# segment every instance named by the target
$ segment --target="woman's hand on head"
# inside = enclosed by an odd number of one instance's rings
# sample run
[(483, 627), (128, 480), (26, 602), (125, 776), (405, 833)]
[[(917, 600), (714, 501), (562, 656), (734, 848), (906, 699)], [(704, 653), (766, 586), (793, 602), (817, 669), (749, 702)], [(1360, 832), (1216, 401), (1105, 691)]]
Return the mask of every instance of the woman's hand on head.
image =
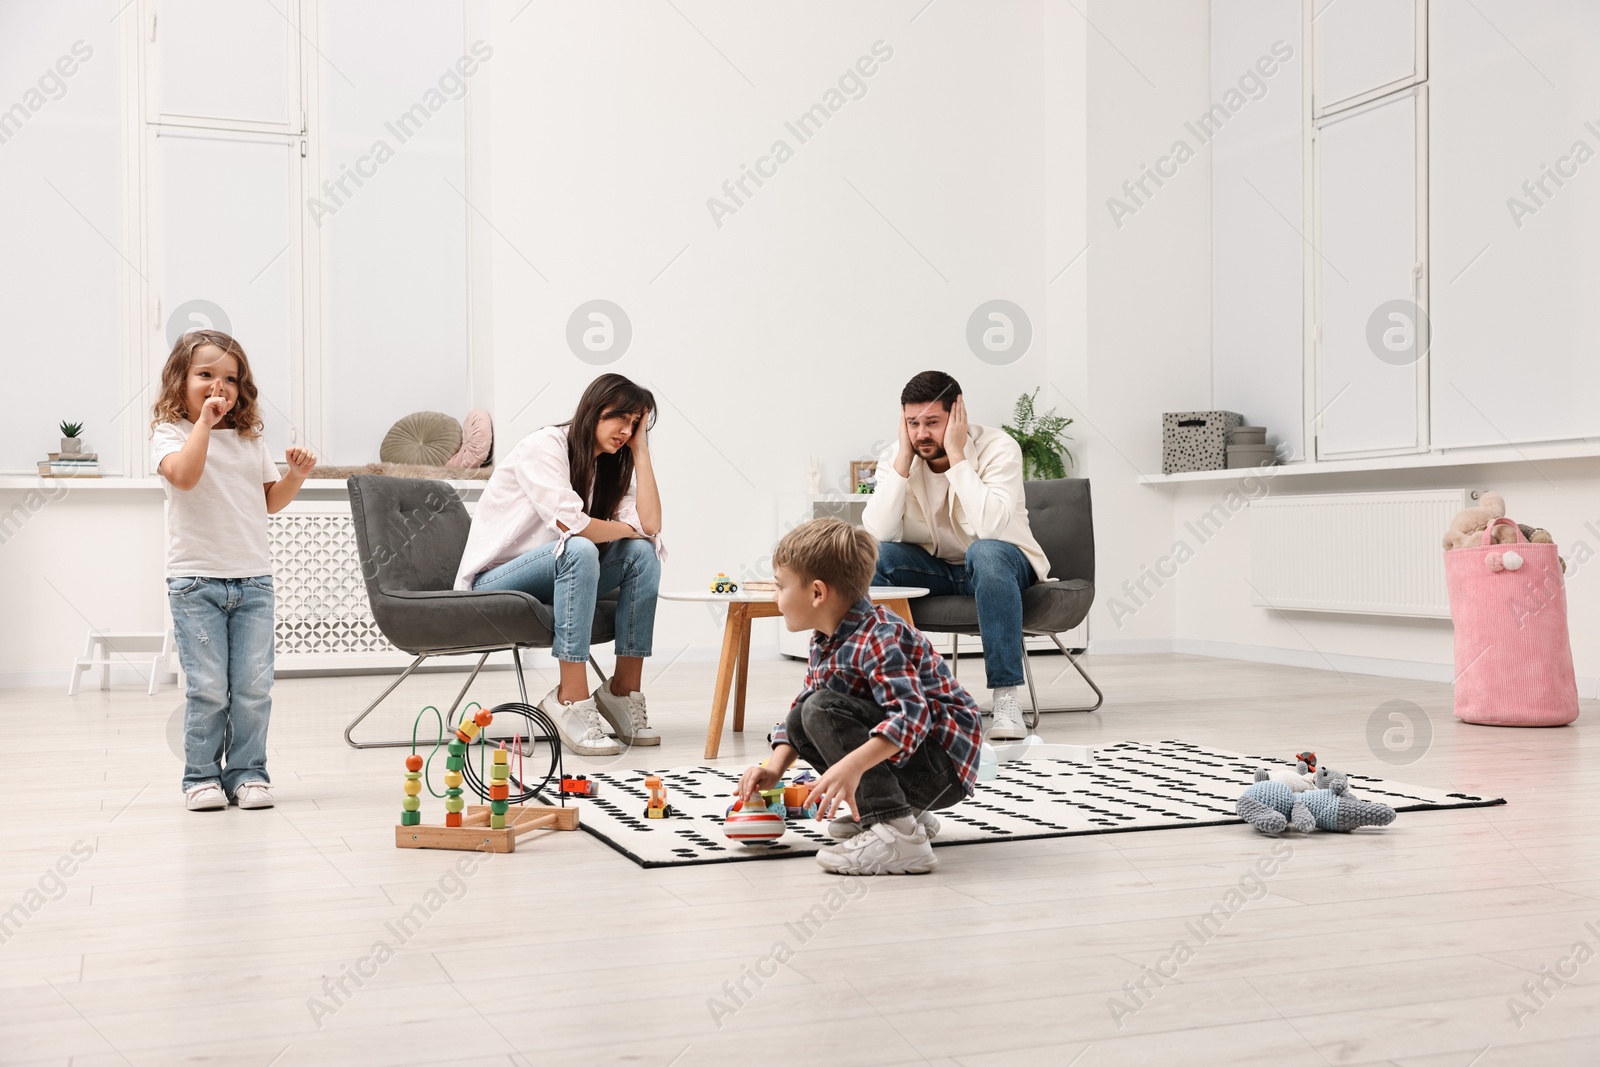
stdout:
[(625, 446), (637, 457), (641, 454), (647, 454), (649, 450), (647, 438), (648, 429), (645, 421), (642, 417), (639, 422), (633, 430)]

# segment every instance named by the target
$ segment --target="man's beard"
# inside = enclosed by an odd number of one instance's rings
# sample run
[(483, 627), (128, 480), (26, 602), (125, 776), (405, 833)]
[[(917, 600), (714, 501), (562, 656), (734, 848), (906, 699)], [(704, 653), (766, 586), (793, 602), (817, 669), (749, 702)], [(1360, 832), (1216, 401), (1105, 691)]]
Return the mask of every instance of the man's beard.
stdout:
[(947, 454), (946, 450), (941, 446), (936, 446), (932, 455), (924, 455), (921, 448), (917, 448), (918, 455), (926, 461), (936, 461), (946, 458)]

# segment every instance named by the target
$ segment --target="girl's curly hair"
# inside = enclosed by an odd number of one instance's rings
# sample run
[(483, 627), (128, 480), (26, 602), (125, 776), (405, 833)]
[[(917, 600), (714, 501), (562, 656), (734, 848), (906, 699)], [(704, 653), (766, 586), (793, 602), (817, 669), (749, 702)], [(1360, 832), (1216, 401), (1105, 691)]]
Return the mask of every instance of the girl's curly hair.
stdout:
[(259, 438), (263, 426), (257, 407), (258, 389), (254, 381), (245, 352), (236, 340), (224, 332), (210, 329), (196, 329), (183, 334), (175, 344), (162, 371), (160, 392), (153, 408), (152, 429), (159, 424), (192, 420), (186, 401), (187, 379), (194, 362), (194, 354), (201, 346), (210, 345), (235, 358), (238, 364), (238, 399), (221, 423), (222, 428), (237, 430), (242, 438)]

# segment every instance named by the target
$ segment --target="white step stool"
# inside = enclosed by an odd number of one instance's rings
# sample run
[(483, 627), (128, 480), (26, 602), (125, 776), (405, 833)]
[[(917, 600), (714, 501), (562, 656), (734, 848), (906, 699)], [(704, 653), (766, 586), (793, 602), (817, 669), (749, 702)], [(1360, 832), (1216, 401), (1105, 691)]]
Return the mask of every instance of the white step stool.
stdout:
[(174, 648), (171, 631), (111, 633), (90, 630), (83, 655), (74, 660), (68, 691), (69, 696), (77, 696), (84, 673), (95, 667), (100, 667), (100, 690), (110, 689), (110, 670), (113, 665), (127, 665), (148, 671), (148, 695), (154, 696), (159, 691), (161, 674), (168, 667)]

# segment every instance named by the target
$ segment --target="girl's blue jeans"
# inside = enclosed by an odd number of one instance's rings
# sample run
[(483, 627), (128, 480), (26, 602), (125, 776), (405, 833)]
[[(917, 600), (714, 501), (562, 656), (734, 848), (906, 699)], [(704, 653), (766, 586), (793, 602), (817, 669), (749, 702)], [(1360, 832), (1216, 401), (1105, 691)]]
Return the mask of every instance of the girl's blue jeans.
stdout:
[(619, 657), (648, 657), (651, 653), (660, 568), (652, 541), (636, 538), (617, 540), (601, 545), (580, 536), (568, 537), (562, 555), (555, 556), (557, 542), (543, 545), (479, 575), (473, 585), (475, 591), (518, 590), (552, 606), (555, 618), (554, 657), (567, 662), (587, 661), (597, 598), (616, 589), (618, 596), (615, 626), (615, 654)]
[(206, 782), (218, 782), (229, 797), (242, 784), (253, 781), (271, 784), (264, 765), (274, 674), (274, 595), (271, 575), (245, 578), (180, 577), (166, 579), (179, 659), (187, 680), (184, 741), (185, 755), (184, 790)]

